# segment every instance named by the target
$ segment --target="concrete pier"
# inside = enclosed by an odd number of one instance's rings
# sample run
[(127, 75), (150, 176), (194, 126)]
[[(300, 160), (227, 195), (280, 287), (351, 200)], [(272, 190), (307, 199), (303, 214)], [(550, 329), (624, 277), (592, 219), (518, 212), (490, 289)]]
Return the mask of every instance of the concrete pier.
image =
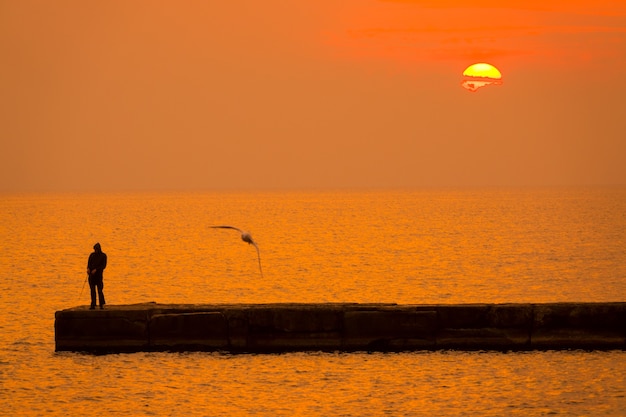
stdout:
[(56, 351), (122, 352), (147, 351), (222, 351), (243, 353), (301, 351), (393, 351), (449, 349), (476, 350), (626, 349), (626, 302), (608, 303), (480, 304), (434, 305), (360, 304), (355, 303), (303, 304), (245, 304), (179, 305), (151, 303), (109, 306), (104, 310), (90, 310), (86, 307), (77, 307), (55, 312)]

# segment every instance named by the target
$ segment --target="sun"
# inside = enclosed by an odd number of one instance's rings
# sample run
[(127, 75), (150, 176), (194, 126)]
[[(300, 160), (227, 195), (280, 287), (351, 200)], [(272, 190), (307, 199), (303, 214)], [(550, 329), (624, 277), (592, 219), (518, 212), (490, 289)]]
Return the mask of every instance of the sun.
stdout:
[(463, 74), (463, 80), (461, 84), (463, 87), (469, 91), (474, 92), (483, 87), (491, 85), (502, 85), (502, 73), (494, 66), (487, 63), (475, 63), (466, 68)]
[(478, 63), (470, 65), (463, 73), (463, 76), (476, 77), (482, 77), (496, 79), (501, 79), (502, 77), (501, 72), (497, 68), (490, 64), (486, 63)]

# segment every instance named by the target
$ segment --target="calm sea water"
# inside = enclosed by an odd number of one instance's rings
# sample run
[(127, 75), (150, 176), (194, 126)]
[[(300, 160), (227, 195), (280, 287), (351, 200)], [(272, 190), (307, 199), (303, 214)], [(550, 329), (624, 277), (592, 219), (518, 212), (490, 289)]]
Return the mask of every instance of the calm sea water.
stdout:
[[(510, 353), (441, 351), (386, 354), (350, 353), (296, 353), (277, 355), (233, 355), (222, 353), (143, 353), (99, 356), (54, 352), (54, 311), (89, 303), (88, 291), (83, 287), (87, 257), (98, 240), (109, 257), (104, 289), (109, 305), (153, 301), (165, 303), (366, 302), (426, 303), (594, 301), (626, 301), (626, 189), (445, 190), (352, 192), (57, 195), (2, 195), (0, 203), (0, 415), (105, 415), (206, 416), (259, 415), (378, 416), (382, 415), (491, 416), (519, 415), (626, 416), (626, 352), (571, 351)], [(227, 224), (250, 230), (260, 247), (264, 277), (259, 274), (256, 251), (233, 231), (207, 228)]]

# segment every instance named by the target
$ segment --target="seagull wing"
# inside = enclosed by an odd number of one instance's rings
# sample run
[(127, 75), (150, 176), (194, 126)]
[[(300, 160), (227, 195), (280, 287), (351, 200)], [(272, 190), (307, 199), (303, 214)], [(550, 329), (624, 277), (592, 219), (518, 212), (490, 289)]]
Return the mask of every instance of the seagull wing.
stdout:
[(252, 243), (256, 249), (258, 257), (259, 268), (262, 279), (263, 277), (263, 273), (261, 265), (260, 251), (258, 246), (256, 243), (252, 242)]
[[(246, 242), (253, 245), (255, 248), (257, 252), (259, 268), (262, 277), (263, 277), (263, 273), (261, 264), (260, 251), (258, 245), (254, 242), (249, 234), (236, 227), (232, 226), (224, 225), (221, 225), (217, 226), (208, 226), (211, 228), (234, 229), (242, 234), (242, 239)], [(248, 238), (249, 239), (244, 239), (244, 236)]]
[(228, 229), (232, 229), (237, 231), (241, 233), (243, 233), (244, 232), (240, 229), (236, 227), (224, 225), (219, 225), (221, 226), (210, 226), (210, 228), (217, 228)]

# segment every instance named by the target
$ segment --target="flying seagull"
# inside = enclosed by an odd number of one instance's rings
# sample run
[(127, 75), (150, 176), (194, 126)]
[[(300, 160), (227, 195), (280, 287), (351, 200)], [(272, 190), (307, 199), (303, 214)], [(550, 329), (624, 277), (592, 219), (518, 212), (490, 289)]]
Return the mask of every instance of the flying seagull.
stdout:
[(224, 226), (209, 226), (213, 228), (232, 229), (239, 232), (241, 235), (241, 239), (249, 244), (253, 245), (256, 249), (257, 253), (260, 272), (263, 278), (263, 274), (261, 264), (260, 253), (259, 248), (256, 242), (252, 238), (251, 234), (236, 227), (223, 225)]

